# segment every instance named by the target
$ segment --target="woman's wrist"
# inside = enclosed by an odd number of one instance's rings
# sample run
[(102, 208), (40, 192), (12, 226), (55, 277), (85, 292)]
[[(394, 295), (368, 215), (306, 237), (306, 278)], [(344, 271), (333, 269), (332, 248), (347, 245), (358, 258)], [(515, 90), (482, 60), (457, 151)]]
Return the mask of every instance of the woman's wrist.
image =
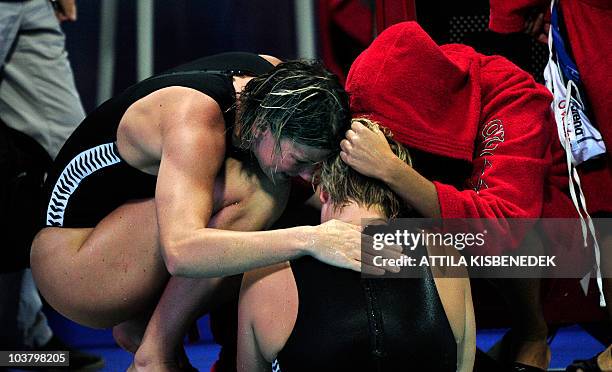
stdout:
[(295, 231), (295, 245), (297, 252), (298, 257), (300, 257), (308, 255), (312, 255), (316, 246), (316, 241), (317, 231), (316, 226), (297, 226), (297, 227), (290, 228)]
[(440, 209), (436, 187), (433, 183), (424, 177), (416, 170), (396, 157), (397, 161), (389, 162), (387, 168), (391, 170), (385, 172), (386, 176), (382, 181), (396, 193), (410, 206), (415, 209), (425, 217), (436, 218), (440, 218)]
[(390, 187), (397, 183), (398, 177), (404, 174), (410, 166), (396, 156), (394, 156), (387, 160), (382, 162), (380, 169), (380, 173), (377, 178), (384, 183)]

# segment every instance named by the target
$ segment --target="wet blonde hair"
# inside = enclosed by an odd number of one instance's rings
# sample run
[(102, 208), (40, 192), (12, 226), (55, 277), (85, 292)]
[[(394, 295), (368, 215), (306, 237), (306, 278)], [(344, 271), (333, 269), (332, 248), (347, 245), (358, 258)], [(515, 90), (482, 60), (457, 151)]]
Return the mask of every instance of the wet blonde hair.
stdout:
[(276, 140), (277, 146), (276, 151), (280, 150), (280, 139), (285, 138), (301, 144), (324, 150), (334, 150), (350, 122), (348, 96), (336, 76), (325, 69), (323, 65), (316, 61), (297, 60), (280, 63), (269, 72), (253, 78), (247, 84), (237, 99), (239, 107), (236, 124), (242, 149), (251, 149), (255, 143), (256, 133), (269, 129)]
[[(385, 184), (381, 181), (362, 175), (343, 162), (339, 154), (323, 162), (320, 174), (320, 183), (322, 190), (327, 192), (336, 210), (346, 206), (351, 202), (356, 202), (359, 206), (369, 208), (377, 208), (388, 218), (396, 218), (408, 210), (404, 202)], [(411, 160), (408, 150), (400, 143), (392, 139), (392, 133), (386, 128), (367, 118), (354, 118), (351, 122), (357, 122), (362, 124), (372, 131), (379, 130), (384, 134), (394, 154), (403, 161), (411, 166)]]

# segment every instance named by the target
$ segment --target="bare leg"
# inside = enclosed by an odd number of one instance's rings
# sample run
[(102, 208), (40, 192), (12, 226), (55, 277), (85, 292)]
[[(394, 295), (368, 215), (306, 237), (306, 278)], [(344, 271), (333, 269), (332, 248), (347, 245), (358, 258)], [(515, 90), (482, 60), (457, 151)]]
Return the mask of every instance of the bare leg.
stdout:
[[(198, 280), (181, 279), (164, 291), (170, 277), (166, 269), (159, 248), (155, 204), (152, 200), (128, 203), (114, 211), (94, 228), (77, 229), (67, 228), (47, 228), (40, 232), (33, 243), (31, 262), (34, 275), (41, 291), (49, 303), (60, 312), (71, 319), (90, 327), (103, 328), (119, 325), (115, 330), (114, 334), (119, 344), (128, 350), (136, 351), (148, 320), (163, 292), (178, 291), (171, 304), (166, 305), (171, 308), (184, 300), (191, 304), (191, 296), (198, 297), (195, 289), (202, 288), (204, 297), (218, 280), (210, 279), (199, 279), (200, 287), (196, 286)], [(196, 319), (191, 313), (199, 314), (200, 310), (191, 308), (186, 305), (179, 308), (186, 313), (176, 313), (173, 319), (180, 319), (183, 315), (189, 319)], [(182, 350), (177, 350), (181, 342), (162, 353), (167, 359), (170, 354), (175, 361)], [(163, 322), (168, 329), (183, 335), (183, 325), (174, 327), (171, 320)], [(180, 290), (183, 285), (187, 286), (188, 290)]]
[(536, 367), (541, 368), (546, 370), (550, 361), (551, 355), (550, 349), (547, 343), (548, 328), (543, 315), (543, 310), (540, 291), (541, 279), (508, 279), (503, 283), (504, 295), (510, 304), (511, 309), (513, 316), (513, 324), (509, 350), (507, 350), (507, 356), (510, 360)]
[(153, 200), (127, 203), (113, 212), (92, 229), (54, 228), (45, 228), (35, 238), (32, 248), (31, 260), (33, 275), (42, 294), (53, 307), (69, 318), (87, 326), (98, 328), (110, 327), (125, 321), (135, 318), (144, 312), (150, 312), (162, 292), (169, 277), (160, 252), (157, 235), (157, 225)]
[(160, 370), (162, 366), (174, 366), (179, 361), (175, 359), (183, 338), (191, 324), (193, 324), (202, 313), (210, 311), (212, 304), (218, 304), (230, 299), (232, 295), (237, 295), (240, 281), (233, 277), (226, 279), (222, 278), (206, 279), (172, 278), (169, 282), (147, 327), (142, 343), (135, 356), (135, 369)]
[(118, 345), (125, 350), (133, 354), (136, 352), (142, 341), (142, 337), (144, 336), (144, 332), (151, 316), (151, 313), (147, 313), (146, 315), (123, 322), (113, 327), (113, 337)]
[[(47, 228), (38, 235), (33, 245), (32, 265), (36, 272), (44, 295), (56, 309), (79, 323), (94, 327), (108, 327), (123, 323), (115, 332), (119, 342), (129, 350), (135, 348), (141, 333), (143, 322), (134, 319), (149, 311), (157, 304), (142, 341), (141, 350), (137, 351), (134, 366), (149, 367), (156, 370), (171, 370), (177, 368), (182, 345), (181, 341), (187, 329), (218, 294), (224, 292), (220, 279), (205, 279), (169, 278), (160, 250), (155, 205), (153, 199), (145, 201), (128, 203), (114, 211), (93, 229), (69, 229)], [(211, 220), (211, 227), (242, 230), (249, 229), (249, 223), (233, 226), (232, 222), (237, 220), (234, 214), (239, 212), (239, 208), (225, 208)], [(231, 293), (237, 294), (238, 283)], [(68, 287), (76, 289), (67, 292)]]
[[(513, 324), (511, 333), (507, 334), (499, 345), (499, 360), (505, 363), (517, 362), (546, 370), (552, 357), (547, 341), (548, 327), (544, 318), (541, 297), (541, 278), (532, 279), (498, 279), (491, 281), (499, 287), (502, 294), (511, 311)], [(544, 249), (539, 238), (534, 233), (528, 233), (521, 249), (527, 248), (530, 254), (543, 254)]]

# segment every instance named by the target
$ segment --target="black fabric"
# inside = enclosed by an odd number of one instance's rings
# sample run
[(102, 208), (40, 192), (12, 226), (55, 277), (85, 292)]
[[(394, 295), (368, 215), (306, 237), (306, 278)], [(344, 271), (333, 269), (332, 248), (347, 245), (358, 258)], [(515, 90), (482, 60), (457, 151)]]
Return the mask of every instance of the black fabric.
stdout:
[(492, 358), (480, 349), (477, 348), (476, 351), (474, 367), (473, 372), (513, 372), (511, 368), (507, 366), (500, 363)]
[[(235, 100), (235, 93), (232, 82), (232, 70), (247, 70), (253, 74), (261, 74), (269, 71), (274, 67), (256, 54), (233, 52), (202, 58), (149, 78), (129, 88), (124, 92), (104, 103), (87, 117), (74, 132), (60, 151), (45, 184), (45, 193), (47, 204), (51, 199), (53, 188), (65, 167), (81, 152), (102, 144), (115, 142), (117, 129), (122, 116), (133, 103), (157, 90), (172, 86), (181, 86), (195, 89), (206, 94), (215, 100), (223, 111), (226, 124), (233, 125), (234, 118), (233, 107)], [(156, 177), (137, 170), (122, 160), (117, 164), (100, 169), (84, 179), (69, 199), (64, 215), (63, 227), (93, 227), (106, 215), (129, 200), (154, 197)], [(46, 224), (50, 224), (42, 217)]]
[(228, 303), (224, 304), (210, 312), (210, 322), (211, 332), (215, 343), (221, 346), (217, 361), (215, 363), (215, 372), (237, 372), (236, 360), (237, 352), (237, 330), (238, 308), (238, 294), (236, 294), (236, 298)]
[[(210, 314), (210, 324), (214, 342), (222, 347), (215, 365), (215, 372), (237, 372), (236, 362), (237, 348), (236, 342), (237, 337), (238, 301), (238, 290), (233, 300), (212, 310)], [(272, 230), (307, 225), (317, 225), (320, 221), (320, 212), (314, 208), (304, 206), (304, 202), (312, 193), (312, 185), (303, 183), (301, 178), (292, 178), (291, 192), (287, 206), (279, 218), (270, 229)]]
[(290, 262), (298, 291), (299, 305), (296, 323), (288, 341), (277, 357), (282, 372), (312, 371), (455, 371), (457, 360), (455, 339), (443, 308), (433, 279), (428, 269), (423, 269), (423, 279), (362, 279), (359, 273), (328, 266), (310, 257), (306, 257)]
[(2, 241), (0, 252), (0, 272), (17, 271), (29, 266), (29, 255), (31, 243), (35, 234), (40, 227), (40, 221), (36, 219), (37, 211), (43, 206), (43, 198), (42, 187), (44, 176), (51, 163), (51, 159), (44, 149), (34, 140), (28, 136), (6, 126), (0, 121), (0, 234)]
[(233, 75), (242, 75), (257, 76), (268, 72), (272, 67), (270, 63), (264, 59), (249, 53), (237, 52), (229, 52), (205, 57), (186, 63), (175, 68), (170, 69), (160, 75), (171, 73), (186, 71), (211, 70), (215, 70)]

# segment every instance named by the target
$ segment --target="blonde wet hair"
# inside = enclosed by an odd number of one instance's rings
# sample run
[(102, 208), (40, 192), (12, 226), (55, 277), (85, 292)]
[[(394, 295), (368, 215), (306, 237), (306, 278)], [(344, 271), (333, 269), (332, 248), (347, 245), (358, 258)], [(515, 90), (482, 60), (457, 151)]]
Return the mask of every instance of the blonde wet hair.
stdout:
[[(343, 162), (339, 154), (323, 162), (320, 173), (320, 187), (328, 193), (335, 209), (340, 209), (353, 201), (362, 207), (379, 209), (387, 218), (395, 218), (408, 211), (407, 206), (388, 186), (381, 181), (362, 175)], [(357, 122), (362, 124), (370, 130), (375, 131), (381, 131), (385, 136), (394, 154), (403, 161), (411, 166), (411, 160), (408, 150), (401, 144), (392, 138), (392, 133), (386, 128), (367, 118), (354, 118), (351, 122)]]
[(285, 138), (291, 141), (320, 149), (335, 150), (343, 134), (350, 122), (348, 96), (336, 76), (325, 69), (322, 64), (316, 61), (296, 60), (281, 63), (269, 72), (254, 78), (249, 81), (237, 99), (238, 108), (236, 124), (241, 148), (250, 150), (255, 143), (256, 134), (269, 129), (276, 140), (277, 146), (276, 150), (280, 150), (280, 139)]

